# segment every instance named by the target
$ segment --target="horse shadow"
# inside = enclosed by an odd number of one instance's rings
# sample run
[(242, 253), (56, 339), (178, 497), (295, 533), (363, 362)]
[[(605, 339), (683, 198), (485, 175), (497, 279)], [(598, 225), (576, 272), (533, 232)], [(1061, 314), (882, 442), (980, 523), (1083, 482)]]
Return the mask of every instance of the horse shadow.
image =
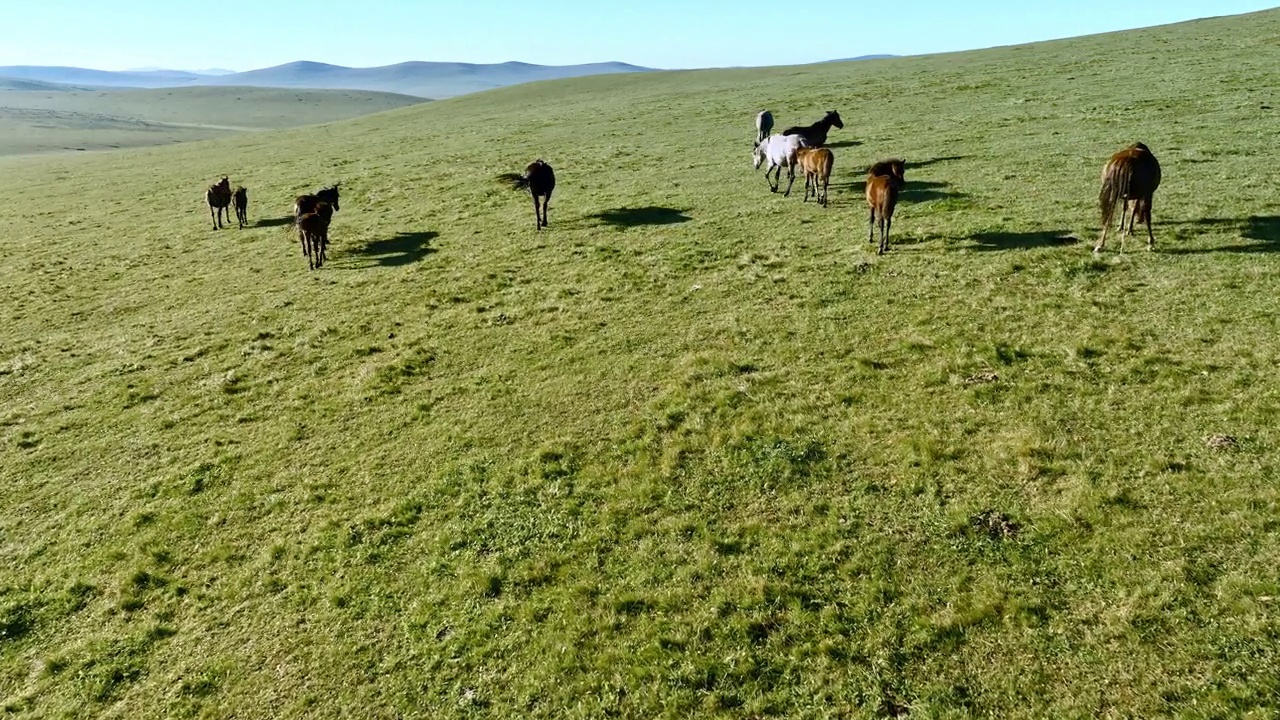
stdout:
[(295, 223), (295, 217), (291, 215), (274, 218), (259, 219), (253, 227), (279, 227)]
[(861, 146), (864, 142), (856, 140), (845, 140), (837, 142), (826, 143), (824, 147), (836, 149)]
[(421, 232), (399, 233), (391, 238), (374, 241), (348, 251), (346, 255), (367, 259), (367, 261), (348, 266), (353, 269), (363, 269), (377, 266), (388, 267), (397, 267), (417, 262), (438, 251), (429, 243), (440, 235), (434, 231)]
[(685, 210), (665, 207), (650, 206), (635, 208), (614, 208), (586, 216), (590, 219), (619, 228), (653, 225), (667, 225), (687, 222), (692, 219)]
[[(954, 198), (963, 198), (966, 194), (957, 192), (944, 190), (951, 184), (942, 182), (908, 180), (898, 194), (899, 202), (918, 203)], [(852, 192), (859, 197), (865, 195), (866, 181), (862, 179), (854, 182), (851, 186)]]
[(968, 248), (979, 251), (995, 251), (1019, 249), (1030, 249), (1067, 246), (1079, 243), (1079, 239), (1067, 230), (1058, 231), (1000, 232), (985, 232), (972, 235), (967, 239), (975, 243)]
[(1280, 216), (1254, 216), (1243, 218), (1205, 218), (1196, 220), (1164, 223), (1175, 227), (1175, 235), (1181, 227), (1199, 231), (1210, 230), (1224, 230), (1237, 232), (1241, 239), (1254, 241), (1243, 245), (1237, 244), (1206, 248), (1161, 247), (1159, 229), (1161, 225), (1158, 221), (1153, 224), (1157, 232), (1156, 243), (1158, 251), (1173, 254), (1201, 254), (1219, 252), (1254, 253), (1280, 252)]
[(909, 171), (914, 168), (921, 168), (944, 162), (949, 162), (966, 159), (969, 156), (948, 156), (946, 157), (932, 158), (927, 160), (917, 161), (907, 161), (907, 170)]

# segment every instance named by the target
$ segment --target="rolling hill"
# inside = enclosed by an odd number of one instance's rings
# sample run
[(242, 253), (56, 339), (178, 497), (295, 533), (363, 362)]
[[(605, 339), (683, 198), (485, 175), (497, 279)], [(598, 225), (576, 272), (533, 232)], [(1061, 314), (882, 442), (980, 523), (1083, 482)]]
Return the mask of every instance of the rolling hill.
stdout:
[[(10, 717), (913, 718), (1273, 717), (1280, 713), (1280, 387), (1280, 212), (1274, 89), (1280, 10), (1135, 31), (950, 55), (788, 67), (608, 75), (526, 84), (320, 125), (113, 153), (0, 159), (0, 561), (0, 705)], [(749, 163), (754, 113), (767, 103), (781, 127), (837, 107), (846, 124), (830, 136), (837, 171), (828, 208), (770, 192)], [(1153, 149), (1165, 172), (1154, 202), (1156, 252), (1133, 242), (1094, 257), (1099, 171), (1111, 153), (1140, 139)], [(340, 178), (343, 192), (326, 267), (309, 273), (289, 223), (292, 196)], [(896, 155), (908, 162), (888, 255), (869, 249), (861, 180), (867, 163)], [(558, 173), (547, 230), (535, 231), (530, 198), (494, 180), (542, 156)], [(249, 188), (251, 228), (213, 230), (201, 192), (222, 172)]]
[(214, 75), (168, 70), (117, 72), (64, 67), (22, 66), (0, 66), (0, 76), (14, 79), (102, 87), (160, 88), (210, 85), (217, 86), (273, 87), (303, 89), (348, 89), (389, 92), (429, 98), (443, 98), (525, 82), (615, 73), (644, 72), (649, 69), (616, 62), (561, 66), (547, 66), (516, 62), (496, 64), (479, 64), (436, 62), (410, 62), (371, 68), (357, 68), (303, 61), (244, 72)]
[(356, 91), (202, 87), (143, 90), (79, 90), (66, 86), (49, 86), (33, 81), (14, 81), (18, 89), (8, 91), (0, 80), (0, 156), (75, 150), (99, 150), (159, 145), (221, 137), (247, 131), (331, 122), (425, 102), (423, 98), (370, 91)]

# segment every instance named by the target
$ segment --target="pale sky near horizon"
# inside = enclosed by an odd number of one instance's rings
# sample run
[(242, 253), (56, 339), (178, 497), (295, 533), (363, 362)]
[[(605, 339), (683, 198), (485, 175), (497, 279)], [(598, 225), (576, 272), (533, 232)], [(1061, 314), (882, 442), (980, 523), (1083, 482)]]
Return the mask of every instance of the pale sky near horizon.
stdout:
[(301, 3), (278, 0), (216, 4), (148, 0), (5, 0), (0, 17), (0, 65), (63, 65), (113, 70), (152, 66), (179, 69), (225, 68), (240, 71), (304, 60), (363, 67), (415, 60), (491, 63), (511, 60), (554, 65), (615, 61), (665, 69), (794, 64), (873, 54), (923, 54), (1023, 43), (1267, 9), (1278, 0), (1074, 0), (1070, 1), (918, 0), (878, 3), (861, 0), (791, 3), (768, 0), (622, 0), (611, 3), (582, 0), (356, 0), (311, 0)]

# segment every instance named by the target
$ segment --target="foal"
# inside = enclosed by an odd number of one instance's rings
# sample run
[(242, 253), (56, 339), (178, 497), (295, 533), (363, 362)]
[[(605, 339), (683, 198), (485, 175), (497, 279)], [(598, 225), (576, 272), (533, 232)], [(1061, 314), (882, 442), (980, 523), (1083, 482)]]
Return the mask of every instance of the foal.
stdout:
[(219, 182), (207, 188), (205, 197), (210, 210), (214, 230), (222, 228), (222, 211), (228, 211), (228, 224), (230, 215), (229, 210), (232, 195), (228, 177), (224, 175)]
[(869, 169), (866, 184), (866, 198), (870, 208), (869, 227), (869, 242), (874, 242), (877, 220), (879, 220), (880, 238), (877, 254), (882, 254), (888, 250), (888, 239), (894, 210), (899, 192), (905, 184), (904, 175), (905, 160), (893, 159), (876, 163)]
[[(1093, 251), (1097, 254), (1103, 250), (1117, 201), (1121, 204), (1120, 228), (1121, 232), (1120, 248), (1123, 252), (1124, 240), (1133, 229), (1135, 222), (1145, 222), (1148, 230), (1148, 250), (1154, 250), (1154, 237), (1151, 225), (1151, 211), (1153, 196), (1161, 181), (1161, 171), (1159, 163), (1146, 145), (1139, 142), (1113, 155), (1103, 169), (1100, 196), (1102, 223), (1102, 236)], [(1129, 216), (1129, 226), (1125, 229), (1125, 215), (1131, 201), (1134, 207)]]
[[(805, 203), (809, 197), (811, 185), (813, 195), (819, 204), (826, 208), (828, 201), (828, 185), (833, 166), (834, 158), (833, 154), (828, 148), (814, 148), (802, 147), (797, 152), (797, 161), (805, 175)], [(821, 189), (818, 188), (821, 180)]]
[(542, 159), (538, 159), (527, 166), (523, 175), (508, 173), (499, 176), (500, 180), (511, 182), (514, 189), (519, 190), (528, 189), (533, 199), (535, 214), (536, 229), (540, 230), (548, 226), (547, 213), (549, 201), (556, 184), (555, 174), (551, 166)]
[(822, 120), (807, 126), (793, 126), (783, 131), (782, 135), (800, 135), (804, 140), (804, 144), (811, 147), (822, 147), (826, 142), (828, 132), (832, 126), (843, 129), (843, 123), (837, 111), (829, 110)]
[(309, 269), (313, 270), (319, 268), (326, 258), (325, 251), (327, 244), (327, 235), (333, 208), (328, 203), (320, 202), (310, 211), (299, 216), (296, 221), (303, 253), (308, 259)]
[(248, 224), (247, 217), (247, 190), (242, 186), (237, 187), (232, 195), (232, 201), (240, 230)]

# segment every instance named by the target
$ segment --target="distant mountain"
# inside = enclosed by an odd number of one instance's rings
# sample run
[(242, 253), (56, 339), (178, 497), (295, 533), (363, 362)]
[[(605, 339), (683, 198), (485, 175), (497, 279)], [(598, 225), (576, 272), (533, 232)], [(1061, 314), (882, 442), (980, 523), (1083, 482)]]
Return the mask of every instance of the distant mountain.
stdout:
[(516, 62), (481, 64), (439, 62), (408, 62), (381, 67), (356, 68), (306, 61), (299, 61), (269, 68), (218, 75), (166, 69), (146, 69), (115, 72), (69, 67), (25, 66), (0, 66), (0, 76), (21, 80), (102, 87), (162, 88), (206, 85), (292, 88), (297, 89), (339, 89), (384, 91), (430, 98), (442, 98), (531, 81), (628, 72), (646, 72), (652, 69), (616, 62), (560, 66), (547, 66)]
[(854, 61), (884, 59), (902, 57), (898, 55), (888, 54), (871, 54), (854, 57), (821, 61), (823, 63), (848, 62)]

